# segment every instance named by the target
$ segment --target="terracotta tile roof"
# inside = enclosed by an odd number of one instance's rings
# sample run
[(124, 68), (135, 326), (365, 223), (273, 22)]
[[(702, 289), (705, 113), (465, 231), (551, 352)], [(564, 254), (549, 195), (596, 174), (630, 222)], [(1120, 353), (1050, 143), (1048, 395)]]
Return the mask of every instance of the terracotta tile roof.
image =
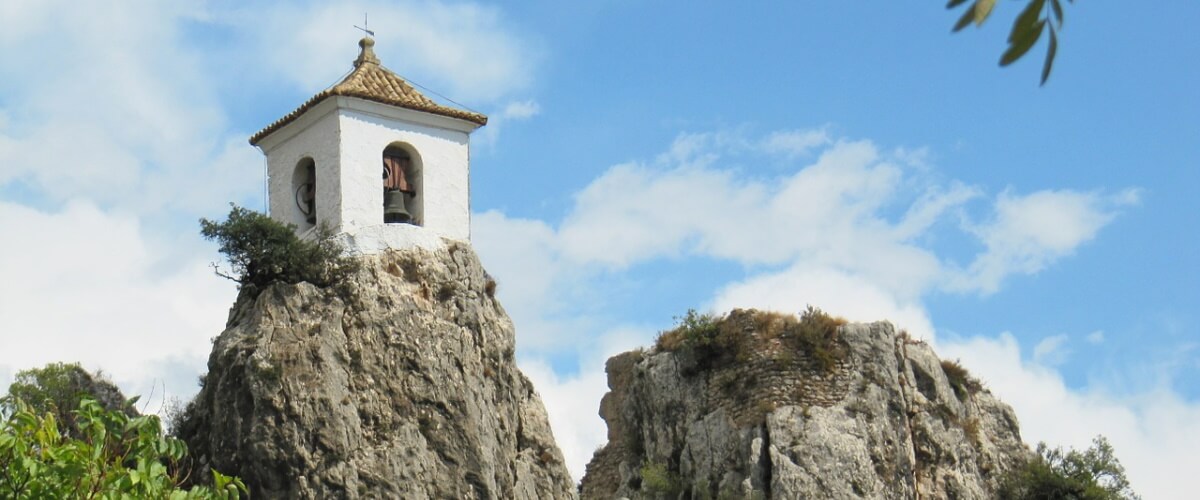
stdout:
[(384, 104), (465, 120), (482, 126), (487, 123), (487, 117), (481, 114), (440, 105), (420, 93), (402, 78), (381, 65), (373, 50), (374, 41), (370, 38), (363, 38), (360, 42), (361, 51), (354, 63), (355, 69), (340, 82), (312, 97), (298, 108), (251, 136), (249, 143), (254, 146), (265, 137), (293, 121), (309, 109), (328, 97), (337, 96), (355, 97)]

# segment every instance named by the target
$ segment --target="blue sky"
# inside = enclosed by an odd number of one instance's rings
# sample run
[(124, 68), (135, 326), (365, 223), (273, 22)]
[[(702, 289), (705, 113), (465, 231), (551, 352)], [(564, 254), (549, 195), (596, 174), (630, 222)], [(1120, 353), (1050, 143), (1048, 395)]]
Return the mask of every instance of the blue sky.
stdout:
[(1018, 411), (1026, 439), (1083, 447), (1094, 434), (1108, 435), (1146, 498), (1179, 498), (1200, 485), (1176, 471), (1199, 465), (1191, 452), (1200, 445), (1200, 286), (1200, 204), (1195, 193), (1200, 180), (1200, 41), (1192, 29), (1200, 4), (1176, 0), (1141, 9), (1099, 1), (1069, 4), (1054, 73), (1045, 87), (1037, 86), (1044, 42), (1011, 68), (996, 67), (1018, 2), (1002, 2), (984, 27), (950, 35), (956, 16), (941, 3), (763, 2), (525, 2), (515, 5), (457, 2), (241, 3), (212, 1), (186, 7), (151, 1), (108, 3), (17, 0), (0, 4), (0, 228), (7, 242), (0, 251), (0, 380), (49, 361), (78, 360), (107, 372), (129, 392), (189, 398), (235, 293), (209, 270), (217, 251), (198, 237), (196, 218), (223, 216), (230, 201), (262, 208), (262, 157), (245, 138), (344, 75), (356, 54), (362, 13), (368, 11), (384, 66), (492, 118), (472, 144), (473, 241), (518, 329), (519, 361), (541, 391), (574, 474), (605, 435), (595, 410), (605, 389), (601, 363), (610, 354), (644, 344), (689, 308), (718, 311), (747, 305), (796, 312), (809, 303), (857, 321), (890, 320), (931, 342), (943, 357), (959, 358)]

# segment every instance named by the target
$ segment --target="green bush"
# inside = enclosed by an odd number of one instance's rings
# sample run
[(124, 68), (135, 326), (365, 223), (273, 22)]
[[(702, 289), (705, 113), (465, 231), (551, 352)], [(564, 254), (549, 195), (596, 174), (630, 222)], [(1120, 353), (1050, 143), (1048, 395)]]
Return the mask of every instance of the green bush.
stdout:
[(657, 462), (646, 462), (640, 470), (641, 482), (641, 491), (653, 497), (674, 498), (678, 495), (682, 488), (681, 482), (677, 476), (671, 472), (665, 464)]
[(701, 314), (690, 308), (683, 317), (676, 317), (678, 324), (672, 329), (660, 333), (656, 340), (656, 345), (660, 350), (673, 351), (684, 349), (707, 351), (717, 347), (720, 332), (719, 323), (721, 318), (708, 314)]
[(304, 240), (295, 235), (295, 226), (275, 221), (266, 215), (231, 204), (231, 210), (227, 219), (221, 223), (201, 218), (201, 234), (207, 239), (217, 241), (220, 245), (219, 251), (227, 257), (232, 273), (224, 273), (217, 269), (217, 274), (244, 285), (254, 285), (259, 290), (272, 283), (279, 282), (290, 283), (309, 282), (322, 288), (342, 281), (357, 269), (356, 261), (343, 255), (342, 249), (326, 226), (319, 226), (314, 240)]
[(1049, 449), (1044, 442), (1038, 444), (1036, 457), (1006, 476), (999, 492), (1000, 498), (1019, 500), (1054, 500), (1063, 499), (1086, 500), (1131, 500), (1141, 498), (1133, 492), (1113, 449), (1102, 435), (1093, 439), (1093, 446), (1082, 452), (1075, 450), (1065, 452), (1060, 448)]
[(131, 417), (122, 412), (106, 410), (93, 399), (84, 398), (75, 412), (75, 426), (79, 437), (65, 437), (53, 412), (35, 413), (30, 406), (20, 401), (12, 401), (13, 412), (0, 423), (0, 498), (13, 499), (69, 498), (74, 499), (237, 499), (247, 490), (241, 480), (212, 471), (213, 487), (194, 487), (189, 490), (181, 490), (177, 464), (186, 454), (186, 446), (181, 440), (163, 436), (158, 416)]
[(661, 350), (676, 352), (682, 354), (681, 365), (682, 374), (688, 376), (725, 366), (736, 360), (744, 360), (746, 333), (729, 322), (727, 317), (716, 316), (709, 314), (700, 314), (690, 308), (684, 317), (676, 317), (678, 323), (675, 328), (661, 333), (656, 340), (656, 347)]

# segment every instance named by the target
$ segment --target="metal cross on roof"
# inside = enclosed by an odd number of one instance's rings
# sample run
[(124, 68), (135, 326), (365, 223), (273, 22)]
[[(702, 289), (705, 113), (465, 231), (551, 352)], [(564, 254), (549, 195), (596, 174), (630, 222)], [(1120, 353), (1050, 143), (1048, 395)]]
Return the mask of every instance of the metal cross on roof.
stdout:
[(354, 27), (362, 31), (370, 36), (374, 36), (375, 34), (373, 31), (368, 29), (369, 25), (368, 22), (367, 13), (364, 13), (364, 26), (359, 28), (356, 24)]

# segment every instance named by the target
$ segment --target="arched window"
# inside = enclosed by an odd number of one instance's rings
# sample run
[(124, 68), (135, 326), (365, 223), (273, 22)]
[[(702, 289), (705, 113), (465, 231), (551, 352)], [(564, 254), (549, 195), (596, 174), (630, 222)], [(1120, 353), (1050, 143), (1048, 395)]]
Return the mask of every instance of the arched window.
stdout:
[(408, 223), (418, 225), (423, 225), (422, 172), (420, 158), (411, 146), (401, 143), (393, 143), (385, 149), (382, 156), (383, 170), (384, 208), (384, 223)]
[(297, 164), (293, 173), (292, 184), (292, 189), (294, 196), (297, 216), (292, 218), (297, 221), (302, 220), (310, 227), (316, 223), (317, 215), (316, 196), (317, 192), (315, 172), (315, 163), (313, 159), (306, 157)]

